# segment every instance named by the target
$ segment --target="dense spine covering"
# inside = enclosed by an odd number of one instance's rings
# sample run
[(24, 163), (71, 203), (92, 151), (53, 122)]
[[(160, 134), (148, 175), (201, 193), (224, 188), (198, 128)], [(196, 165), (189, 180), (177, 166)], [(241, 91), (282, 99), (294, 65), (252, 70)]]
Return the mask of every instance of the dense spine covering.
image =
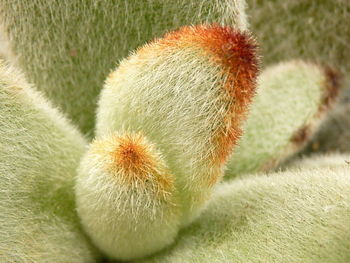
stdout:
[(277, 167), (282, 161), (300, 151), (312, 137), (322, 122), (327, 111), (334, 102), (338, 94), (340, 84), (337, 74), (329, 68), (298, 60), (280, 63), (266, 68), (259, 77), (257, 93), (252, 104), (249, 116), (244, 126), (244, 133), (227, 166), (227, 178), (243, 174), (270, 170)]
[(173, 183), (173, 179), (164, 162), (161, 155), (154, 146), (141, 134), (124, 133), (110, 135), (92, 142), (88, 152), (83, 159), (80, 166), (79, 176), (76, 183), (77, 206), (79, 214), (86, 231), (92, 239), (105, 254), (110, 257), (116, 257), (124, 259), (137, 258), (150, 254), (172, 243), (178, 231), (180, 213), (179, 208), (176, 204), (176, 194)]
[(242, 263), (249, 262), (253, 263), (266, 262), (344, 263), (349, 262), (350, 256), (350, 197), (349, 193), (350, 181), (350, 165), (345, 161), (350, 160), (350, 155), (339, 155), (335, 156), (321, 156), (310, 159), (306, 159), (286, 170), (267, 175), (261, 174), (247, 178), (226, 182), (218, 187), (209, 205), (198, 220), (181, 233), (176, 245), (152, 257), (137, 261), (139, 263), (176, 263), (180, 262), (193, 263), (229, 263), (233, 262)]
[(76, 170), (85, 147), (85, 142), (83, 138), (59, 112), (55, 109), (36, 91), (26, 82), (20, 73), (1, 62), (0, 67), (0, 262), (21, 262), (25, 263), (38, 262), (68, 262), (81, 263), (94, 262), (96, 254), (82, 230), (79, 224), (79, 219), (75, 211), (74, 193), (73, 189)]
[[(224, 165), (228, 158), (241, 133), (240, 127), (255, 91), (258, 63), (255, 41), (248, 33), (215, 24), (211, 25), (188, 26), (167, 34), (140, 48), (128, 58), (122, 61), (118, 69), (110, 74), (100, 97), (97, 119), (97, 139), (90, 147), (89, 152), (82, 163), (76, 191), (78, 210), (86, 230), (101, 249), (108, 249), (111, 257), (126, 259), (137, 257), (155, 252), (171, 242), (179, 229), (193, 221), (207, 202), (214, 186), (222, 178)], [(164, 216), (157, 226), (149, 217), (142, 217), (140, 212), (133, 220), (134, 225), (127, 225), (135, 210), (141, 210), (146, 199), (142, 195), (142, 184), (136, 186), (135, 198), (144, 201), (130, 202), (127, 194), (122, 197), (120, 188), (127, 189), (134, 187), (120, 179), (123, 173), (117, 172), (118, 178), (111, 182), (114, 172), (110, 170), (101, 170), (98, 166), (111, 162), (106, 159), (109, 154), (103, 149), (114, 136), (129, 137), (140, 133), (145, 139), (145, 150), (151, 145), (163, 156), (155, 164), (150, 173), (153, 177), (157, 177), (159, 167), (166, 167), (164, 178), (157, 183), (165, 182), (165, 178), (170, 178), (168, 191), (171, 202), (163, 201), (161, 206), (155, 206), (153, 213)], [(97, 220), (90, 216), (95, 209), (106, 210), (116, 206), (121, 208), (113, 217)], [(91, 180), (98, 180), (101, 188), (109, 190), (105, 193), (90, 185), (81, 190)], [(140, 233), (120, 235), (117, 233), (133, 226)], [(142, 169), (133, 169), (131, 173), (136, 172), (140, 181), (148, 179), (140, 175)], [(84, 200), (84, 196), (94, 196), (94, 205)], [(114, 190), (114, 195), (121, 195), (117, 205), (111, 196)], [(122, 162), (112, 162), (119, 172), (122, 166)], [(158, 234), (167, 237), (167, 241), (158, 242)], [(119, 250), (123, 243), (131, 245), (123, 251)], [(103, 235), (110, 241), (109, 245), (102, 242)], [(145, 182), (147, 192), (152, 192), (152, 187)], [(100, 149), (98, 159), (94, 152), (96, 147)], [(132, 161), (132, 166), (143, 165), (134, 162), (137, 158)], [(151, 236), (146, 243), (143, 236)], [(117, 145), (112, 152), (119, 152)], [(120, 216), (125, 216), (124, 221), (119, 220)]]
[(225, 25), (237, 27), (243, 30), (247, 28), (244, 0), (199, 0), (195, 1), (181, 0), (174, 1), (166, 0), (132, 0), (122, 1), (100, 0), (96, 1), (66, 0), (43, 1), (39, 0), (2, 0), (0, 4), (0, 19), (9, 40), (12, 50), (16, 56), (15, 62), (23, 69), (28, 79), (32, 82), (77, 123), (84, 133), (92, 135), (93, 131), (97, 98), (106, 76), (116, 63), (128, 55), (130, 51), (150, 40), (178, 27), (185, 25), (216, 22)]

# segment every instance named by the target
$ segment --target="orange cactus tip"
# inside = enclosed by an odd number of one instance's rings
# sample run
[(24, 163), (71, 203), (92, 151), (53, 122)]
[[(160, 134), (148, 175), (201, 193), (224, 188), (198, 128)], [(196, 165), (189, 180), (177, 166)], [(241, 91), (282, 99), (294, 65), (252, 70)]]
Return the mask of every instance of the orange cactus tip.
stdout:
[(148, 142), (142, 134), (138, 133), (129, 133), (131, 134), (113, 135), (104, 139), (94, 141), (92, 151), (99, 156), (107, 159), (105, 168), (110, 173), (115, 176), (125, 184), (132, 185), (145, 186), (146, 183), (151, 184), (163, 192), (170, 190), (172, 183), (171, 177), (166, 168), (160, 155), (156, 150), (154, 145)]
[(228, 95), (227, 99), (232, 101), (226, 115), (223, 127), (219, 130), (213, 138), (213, 144), (216, 145), (216, 150), (212, 152), (211, 159), (213, 163), (224, 163), (230, 155), (233, 147), (237, 142), (241, 135), (241, 131), (240, 127), (242, 122), (246, 117), (246, 113), (255, 93), (256, 87), (256, 81), (259, 71), (259, 58), (257, 54), (258, 47), (254, 38), (247, 32), (243, 32), (233, 28), (215, 24), (210, 25), (186, 26), (174, 32), (169, 33), (162, 39), (157, 40), (157, 44), (161, 46), (176, 47), (180, 48), (196, 46), (202, 55), (207, 57), (221, 68), (224, 81), (223, 86)]
[(115, 149), (111, 154), (114, 161), (114, 165), (122, 169), (127, 173), (134, 173), (138, 176), (142, 175), (144, 171), (151, 169), (155, 166), (155, 161), (150, 152), (149, 146), (142, 142), (143, 139), (141, 135), (137, 134), (138, 135), (127, 135), (124, 137), (119, 137), (115, 138), (117, 142)]
[(222, 69), (223, 83), (223, 87), (228, 95), (227, 100), (232, 102), (227, 112), (224, 125), (213, 137), (213, 144), (216, 145), (216, 150), (212, 152), (211, 157), (212, 162), (222, 164), (226, 162), (232, 151), (233, 147), (238, 141), (241, 135), (241, 123), (246, 117), (246, 113), (254, 95), (256, 90), (256, 81), (259, 71), (259, 57), (257, 53), (258, 47), (257, 42), (248, 32), (244, 32), (230, 27), (215, 24), (209, 25), (185, 26), (176, 31), (171, 32), (165, 35), (165, 37), (154, 41), (154, 45), (146, 46), (144, 51), (153, 47), (158, 53), (163, 50), (169, 48), (181, 49), (188, 48), (196, 48), (199, 55), (206, 57), (211, 61)]
[(248, 32), (244, 32), (230, 27), (214, 24), (209, 25), (185, 26), (176, 31), (171, 32), (167, 34), (162, 39), (158, 39), (153, 43), (161, 48), (172, 47), (176, 47), (180, 48), (198, 46), (203, 53), (202, 54), (209, 57), (223, 68), (223, 73), (228, 73), (229, 77), (226, 82), (227, 91), (234, 97), (237, 104), (245, 104), (250, 101), (255, 92), (256, 84), (256, 80), (259, 70), (259, 58), (257, 54), (258, 46), (256, 41)]

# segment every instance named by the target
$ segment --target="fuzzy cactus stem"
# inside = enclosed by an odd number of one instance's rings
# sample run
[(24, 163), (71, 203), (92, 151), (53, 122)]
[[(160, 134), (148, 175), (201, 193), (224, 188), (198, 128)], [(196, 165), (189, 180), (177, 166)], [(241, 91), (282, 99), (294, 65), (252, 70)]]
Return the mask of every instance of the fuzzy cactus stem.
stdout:
[[(97, 115), (97, 138), (81, 165), (79, 178), (76, 190), (78, 211), (86, 230), (98, 246), (112, 258), (129, 259), (145, 256), (158, 251), (173, 242), (179, 230), (192, 222), (204, 208), (211, 195), (212, 190), (223, 174), (224, 165), (241, 134), (241, 125), (246, 116), (247, 109), (255, 93), (256, 79), (258, 72), (257, 46), (253, 37), (247, 32), (215, 24), (183, 27), (149, 43), (135, 51), (131, 56), (121, 62), (118, 68), (109, 75), (101, 95)], [(124, 180), (110, 181), (113, 173), (112, 169), (106, 171), (99, 168), (99, 163), (108, 163), (118, 170), (118, 178), (129, 178)], [(93, 186), (83, 188), (93, 180), (102, 180), (97, 184), (103, 189), (109, 189), (107, 194), (102, 192)], [(104, 214), (114, 214), (109, 217), (102, 217), (97, 221), (91, 216), (95, 211), (104, 211)], [(152, 204), (153, 217), (144, 215), (146, 204)], [(113, 136), (119, 137), (117, 144), (111, 152), (108, 141), (113, 140)], [(95, 159), (92, 149), (98, 149), (102, 159)], [(162, 193), (163, 198), (160, 204), (155, 192)], [(141, 134), (145, 141), (140, 139), (134, 134)], [(107, 195), (118, 196), (118, 198), (105, 197)], [(93, 205), (88, 202), (92, 196)], [(135, 190), (123, 191), (131, 187)], [(134, 184), (130, 186), (130, 177)], [(130, 198), (139, 201), (131, 202)], [(135, 231), (125, 231), (131, 228)], [(122, 133), (125, 137), (119, 138)], [(118, 206), (117, 210), (111, 208)]]

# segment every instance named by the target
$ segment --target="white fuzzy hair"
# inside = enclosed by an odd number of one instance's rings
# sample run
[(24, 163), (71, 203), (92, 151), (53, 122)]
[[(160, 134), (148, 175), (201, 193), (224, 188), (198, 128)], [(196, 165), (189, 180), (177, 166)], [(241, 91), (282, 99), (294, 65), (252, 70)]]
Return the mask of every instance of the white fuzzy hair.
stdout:
[[(216, 160), (223, 148), (227, 148), (222, 155), (230, 153), (233, 144), (227, 134), (236, 132), (239, 127), (249, 100), (254, 93), (254, 83), (251, 79), (245, 80), (252, 85), (246, 87), (235, 85), (227, 79), (239, 78), (241, 72), (251, 68), (255, 69), (255, 43), (249, 36), (237, 30), (217, 25), (202, 25), (185, 27), (140, 48), (128, 58), (122, 61), (119, 67), (109, 75), (99, 101), (96, 132), (97, 140), (91, 147), (96, 143), (106, 147), (102, 142), (114, 134), (143, 134), (162, 155), (162, 160), (173, 178), (174, 190), (170, 192), (176, 208), (166, 203), (160, 206), (152, 200), (152, 207), (156, 208), (155, 214), (157, 221), (145, 211), (149, 198), (141, 192), (138, 186), (134, 189), (116, 178), (121, 177), (120, 173), (114, 176), (110, 170), (104, 171), (100, 166), (108, 163), (102, 152), (97, 159), (93, 152), (87, 155), (81, 165), (80, 174), (76, 190), (78, 203), (78, 211), (86, 230), (98, 246), (112, 257), (124, 259), (145, 256), (162, 248), (161, 244), (166, 245), (172, 242), (178, 230), (192, 222), (199, 214), (209, 199), (213, 188), (223, 175), (224, 161)], [(209, 46), (213, 39), (223, 41), (222, 45), (229, 43), (233, 47), (240, 47), (228, 65), (221, 61), (231, 54), (222, 53), (221, 46)], [(251, 63), (239, 64), (236, 74), (230, 71), (245, 51), (254, 57)], [(231, 93), (244, 90), (245, 104), (236, 102), (239, 98)], [(108, 216), (95, 219), (96, 210)], [(183, 34), (184, 38), (180, 41), (177, 34)], [(216, 140), (218, 134), (224, 141)], [(151, 187), (146, 190), (154, 195)], [(208, 52), (210, 47), (216, 52)], [(235, 107), (241, 107), (237, 113)], [(94, 184), (107, 191), (100, 190)], [(134, 197), (138, 201), (129, 201)], [(169, 238), (164, 242), (163, 236)], [(138, 211), (134, 219), (134, 211)], [(130, 231), (134, 226), (136, 231)]]
[(158, 254), (143, 260), (134, 261), (140, 263), (233, 263), (287, 262), (320, 263), (343, 263), (348, 262), (350, 251), (350, 197), (349, 193), (350, 183), (350, 165), (346, 163), (350, 156), (346, 154), (311, 158), (285, 170), (268, 174), (260, 174), (230, 181), (218, 186), (209, 205), (196, 222), (180, 233), (177, 243), (172, 247)]
[(198, 0), (194, 1), (184, 0), (125, 0), (119, 1), (101, 0), (91, 1), (69, 0), (53, 1), (31, 0), (1, 0), (0, 5), (0, 23), (4, 25), (4, 30), (10, 43), (10, 47), (15, 56), (14, 61), (25, 73), (28, 80), (32, 82), (69, 116), (77, 124), (83, 132), (92, 136), (94, 126), (97, 97), (103, 85), (103, 81), (110, 70), (115, 67), (116, 63), (127, 56), (131, 51), (155, 37), (159, 37), (169, 30), (173, 30), (184, 25), (216, 22), (245, 30), (247, 25), (244, 0)]
[(220, 73), (220, 68), (205, 57), (191, 48), (175, 50), (171, 49), (163, 52), (161, 56), (155, 54), (153, 58), (142, 59), (137, 53), (121, 63), (119, 69), (109, 77), (100, 99), (97, 120), (96, 136), (102, 136), (114, 131), (143, 132), (160, 149), (169, 168), (176, 176), (176, 187), (186, 194), (184, 205), (188, 211), (184, 219), (185, 222), (191, 221), (194, 214), (198, 213), (199, 204), (209, 198), (208, 191), (208, 182), (215, 173), (220, 173), (222, 168), (210, 166), (208, 159), (215, 146), (209, 144), (215, 131), (222, 127), (223, 120), (232, 101), (227, 99), (227, 95), (221, 84), (223, 80)]
[(318, 64), (299, 60), (292, 60), (271, 65), (262, 72), (258, 79), (258, 85), (257, 94), (254, 98), (251, 107), (250, 113), (244, 126), (244, 133), (227, 165), (226, 178), (230, 178), (241, 175), (271, 170), (279, 166), (283, 160), (284, 161), (299, 152), (313, 136), (324, 120), (330, 106), (334, 104), (338, 92), (337, 79), (329, 79), (326, 68)]
[(68, 121), (25, 81), (21, 73), (1, 62), (0, 67), (0, 262), (21, 262), (25, 263), (38, 262), (68, 262), (81, 263), (94, 262), (95, 252), (82, 231), (75, 210), (73, 187), (76, 168), (85, 147), (85, 140)]
[[(76, 184), (76, 191), (77, 209), (85, 229), (96, 245), (109, 257), (128, 260), (145, 256), (160, 250), (173, 242), (178, 231), (181, 213), (178, 205), (177, 196), (172, 185), (162, 187), (157, 179), (161, 176), (171, 176), (171, 173), (163, 174), (167, 170), (160, 154), (148, 140), (143, 138), (137, 142), (137, 147), (147, 147), (147, 152), (145, 158), (151, 158), (155, 160), (155, 167), (130, 167), (137, 168), (142, 174), (129, 171), (126, 175), (122, 167), (118, 167), (113, 156), (119, 146), (118, 139), (125, 139), (135, 135), (123, 133), (106, 136), (93, 142), (81, 163)], [(130, 158), (136, 158), (134, 152)]]

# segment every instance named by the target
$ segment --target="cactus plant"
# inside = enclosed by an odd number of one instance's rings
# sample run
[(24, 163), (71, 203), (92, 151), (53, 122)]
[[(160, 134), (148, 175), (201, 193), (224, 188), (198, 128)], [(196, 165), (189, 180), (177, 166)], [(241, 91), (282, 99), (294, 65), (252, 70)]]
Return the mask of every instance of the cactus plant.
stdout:
[[(224, 164), (240, 134), (240, 126), (255, 90), (255, 81), (257, 70), (256, 43), (250, 35), (231, 28), (217, 25), (203, 25), (184, 27), (140, 48), (126, 60), (122, 61), (117, 70), (109, 75), (101, 95), (97, 116), (96, 140), (92, 144), (88, 153), (81, 165), (81, 171), (77, 184), (77, 203), (78, 211), (86, 230), (98, 246), (111, 257), (126, 259), (144, 256), (160, 249), (172, 242), (179, 228), (187, 225), (196, 218), (209, 197), (213, 187), (222, 177)], [(92, 214), (105, 214), (96, 221)], [(90, 199), (96, 200), (93, 204)]]
[(333, 103), (338, 93), (339, 85), (338, 75), (330, 69), (311, 63), (304, 62), (300, 61), (290, 61), (267, 67), (258, 78), (258, 85), (257, 94), (254, 99), (248, 119), (244, 126), (244, 133), (235, 152), (228, 162), (228, 168), (226, 173), (228, 178), (246, 173), (250, 173), (270, 170), (278, 166), (280, 162), (286, 159), (302, 149), (315, 132), (322, 121), (327, 110)]
[(0, 67), (0, 223), (0, 262), (74, 262), (79, 263), (94, 262), (97, 255), (95, 250), (91, 245), (81, 229), (78, 217), (75, 211), (74, 192), (73, 193), (75, 170), (86, 144), (84, 139), (68, 121), (25, 81), (21, 73), (1, 62)]
[(108, 0), (90, 1), (73, 0), (69, 1), (13, 0), (3, 0), (0, 4), (0, 19), (10, 42), (10, 47), (16, 56), (15, 61), (24, 71), (28, 79), (32, 82), (53, 101), (78, 124), (83, 132), (92, 136), (94, 125), (94, 115), (97, 102), (96, 98), (102, 86), (103, 81), (111, 68), (115, 67), (115, 63), (127, 56), (129, 52), (155, 37), (159, 37), (169, 30), (175, 29), (183, 25), (215, 22), (237, 27), (243, 30), (247, 28), (244, 10), (246, 2), (239, 0), (209, 1), (205, 0), (193, 1), (182, 0), (178, 1), (144, 0), (112, 1)]
[[(350, 184), (350, 166), (344, 161), (350, 159), (349, 155), (342, 156), (318, 157), (307, 162), (316, 164), (305, 167), (301, 164), (283, 171), (266, 175), (261, 174), (237, 180), (226, 182), (218, 187), (208, 207), (197, 221), (187, 229), (181, 232), (178, 242), (171, 248), (159, 254), (136, 262), (150, 263), (195, 262), (283, 262), (301, 262), (344, 263), (350, 260), (350, 229), (349, 225), (350, 215), (350, 198), (348, 191)], [(329, 167), (321, 165), (325, 159), (332, 159), (333, 165)]]
[[(262, 42), (263, 54), (268, 66), (259, 79), (257, 95), (251, 106), (247, 122), (243, 123), (254, 93), (257, 70), (256, 45), (248, 32), (243, 0), (162, 1), (158, 0), (88, 1), (2, 0), (0, 4), (0, 55), (24, 70), (25, 76), (67, 114), (90, 139), (93, 134), (97, 96), (108, 71), (120, 64), (108, 77), (98, 104), (96, 137), (89, 146), (77, 129), (15, 70), (0, 63), (0, 262), (99, 262), (100, 255), (93, 243), (109, 258), (130, 259), (139, 262), (345, 262), (350, 260), (348, 176), (350, 157), (342, 154), (293, 160), (283, 165), (278, 172), (271, 172), (277, 165), (300, 150), (319, 127), (334, 128), (334, 115), (323, 123), (324, 116), (337, 95), (339, 83), (337, 74), (321, 65), (330, 65), (345, 74), (348, 70), (348, 28), (343, 26), (349, 17), (349, 4), (342, 0), (317, 2), (313, 1), (263, 1), (249, 0), (253, 29)], [(183, 25), (200, 22), (204, 25), (183, 27), (138, 49), (127, 58), (121, 61), (130, 51), (154, 37)], [(311, 145), (319, 150), (333, 140), (324, 138), (335, 132), (331, 128), (329, 132), (320, 131)], [(227, 177), (246, 174), (251, 176), (218, 184), (229, 160)], [(342, 150), (349, 151), (342, 127), (337, 134), (344, 141)], [(340, 116), (345, 121), (349, 120), (345, 107)], [(290, 58), (309, 59), (314, 62), (290, 61)], [(231, 157), (231, 151), (238, 142), (236, 153)]]

